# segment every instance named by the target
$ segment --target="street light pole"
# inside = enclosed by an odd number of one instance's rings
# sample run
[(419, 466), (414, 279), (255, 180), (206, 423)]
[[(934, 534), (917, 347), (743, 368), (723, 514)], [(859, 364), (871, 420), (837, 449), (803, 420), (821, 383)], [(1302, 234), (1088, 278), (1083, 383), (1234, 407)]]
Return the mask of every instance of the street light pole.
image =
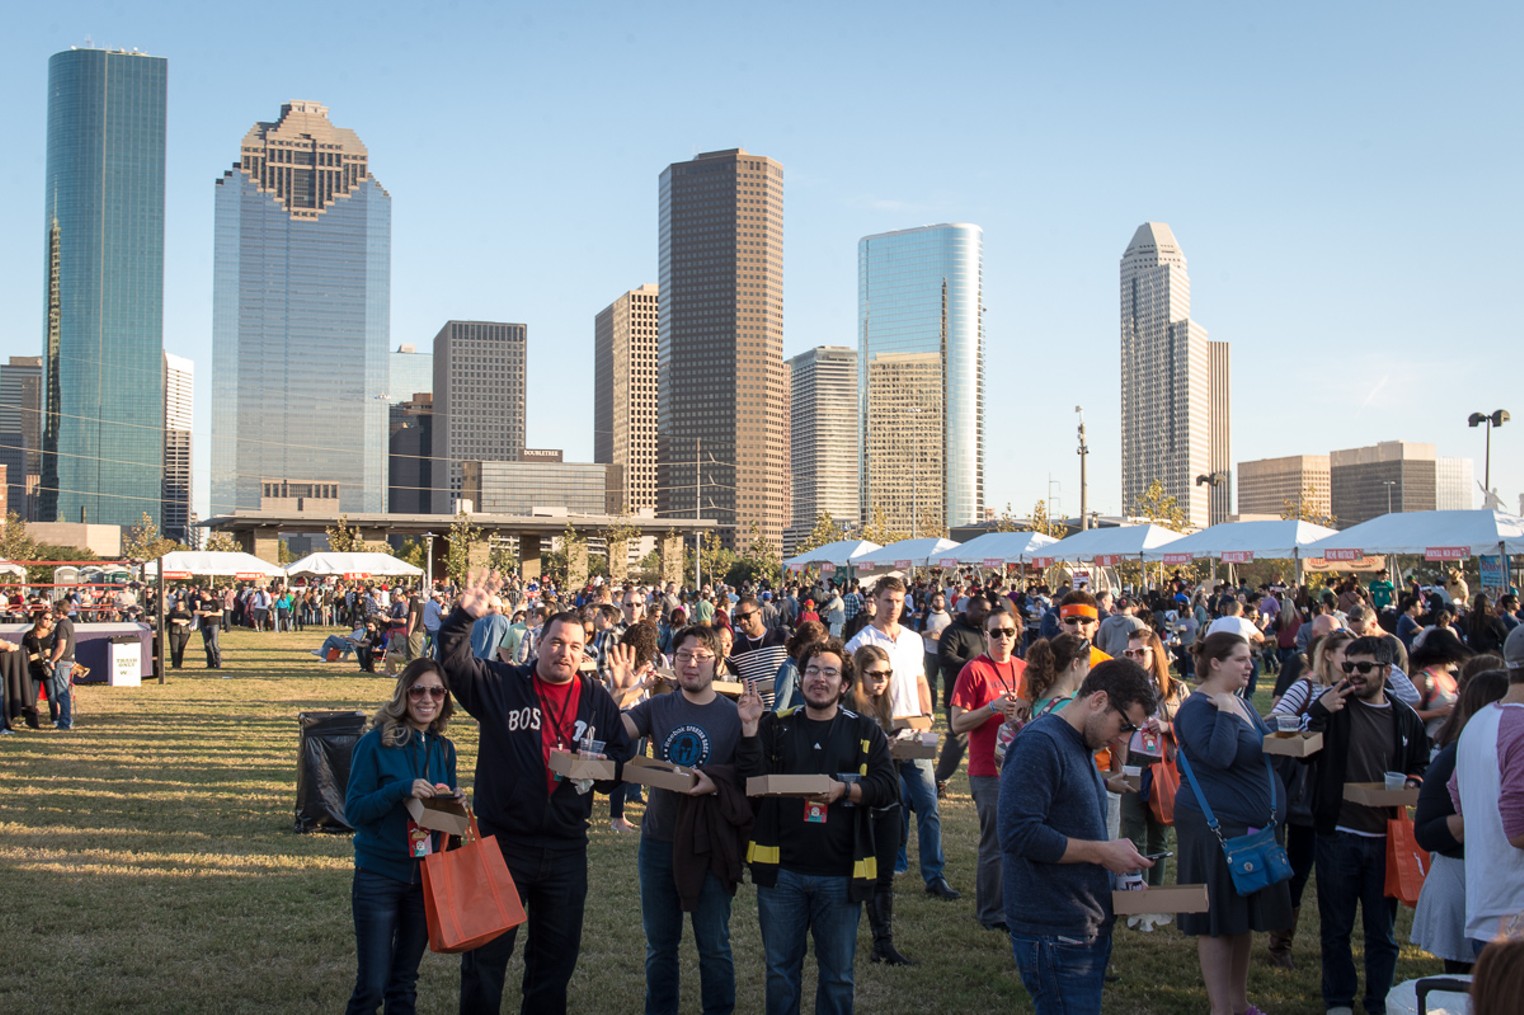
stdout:
[(433, 592), (433, 545), (437, 535), (431, 531), (427, 531), (422, 535), (426, 542), (426, 561), (425, 572), (426, 592)]
[(1511, 419), (1511, 415), (1507, 410), (1499, 409), (1490, 414), (1475, 412), (1469, 416), (1468, 423), (1469, 427), (1485, 426), (1486, 431), (1484, 467), (1484, 489), (1490, 500), (1491, 495), (1490, 474), (1490, 437), (1492, 429), (1502, 425)]
[(1387, 499), (1387, 513), (1391, 514), (1393, 509), (1392, 504), (1392, 491), (1397, 482), (1393, 480), (1387, 480), (1382, 483), (1386, 487)]
[(1077, 452), (1080, 462), (1080, 526), (1082, 532), (1089, 529), (1087, 466), (1088, 447), (1086, 441), (1086, 433), (1082, 406), (1076, 404), (1075, 411), (1079, 418), (1078, 427), (1078, 445)]

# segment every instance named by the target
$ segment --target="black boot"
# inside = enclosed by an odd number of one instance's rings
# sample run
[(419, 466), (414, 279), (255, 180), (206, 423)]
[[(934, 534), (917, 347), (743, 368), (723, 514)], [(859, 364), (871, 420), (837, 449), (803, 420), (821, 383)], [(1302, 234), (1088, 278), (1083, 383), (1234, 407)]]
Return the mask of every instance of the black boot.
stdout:
[(883, 963), (895, 966), (916, 964), (897, 950), (893, 942), (893, 887), (877, 887), (867, 905), (873, 941), (870, 959), (874, 963)]

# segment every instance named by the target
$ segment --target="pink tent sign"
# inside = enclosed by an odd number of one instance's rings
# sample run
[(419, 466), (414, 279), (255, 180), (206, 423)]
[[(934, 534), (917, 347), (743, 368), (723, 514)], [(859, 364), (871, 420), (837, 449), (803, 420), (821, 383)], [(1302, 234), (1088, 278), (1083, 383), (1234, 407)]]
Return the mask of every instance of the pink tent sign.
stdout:
[(912, 564), (911, 560), (905, 559), (907, 560), (896, 560), (893, 567), (897, 570), (906, 570), (911, 568)]
[(1243, 551), (1224, 551), (1220, 559), (1225, 563), (1248, 563), (1254, 560), (1254, 552), (1245, 550)]
[(1424, 556), (1426, 561), (1462, 561), (1468, 559), (1471, 555), (1468, 547), (1427, 547)]
[(985, 568), (996, 569), (1004, 566), (1004, 560), (1001, 558), (984, 558), (981, 563)]
[(1188, 564), (1192, 562), (1193, 558), (1191, 554), (1187, 553), (1166, 553), (1163, 557), (1164, 563), (1173, 565)]
[(1033, 563), (1040, 568), (1046, 568), (1051, 567), (1054, 563), (1054, 558), (1050, 557), (1035, 557)]
[(943, 569), (956, 569), (959, 563), (956, 558), (941, 558), (938, 562), (938, 566)]
[(835, 564), (830, 562), (825, 562), (820, 565), (820, 570), (822, 575), (831, 575), (835, 573), (837, 568)]
[(1357, 561), (1364, 557), (1363, 549), (1344, 549), (1332, 548), (1325, 551), (1323, 555), (1325, 560), (1332, 561)]
[(1098, 566), (1104, 567), (1109, 566), (1113, 566), (1121, 561), (1120, 555), (1111, 554), (1107, 555), (1096, 555), (1093, 562)]

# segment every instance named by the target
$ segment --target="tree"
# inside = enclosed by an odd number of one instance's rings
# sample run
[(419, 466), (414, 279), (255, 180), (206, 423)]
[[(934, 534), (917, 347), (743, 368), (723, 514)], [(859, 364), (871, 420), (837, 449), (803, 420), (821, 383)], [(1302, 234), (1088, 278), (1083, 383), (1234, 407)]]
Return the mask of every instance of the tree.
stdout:
[(991, 531), (996, 532), (1011, 532), (1024, 531), (1020, 521), (1013, 516), (1011, 503), (1008, 501), (1003, 511), (994, 519)]
[(283, 567), (295, 561), (296, 557), (292, 550), (288, 540), (279, 538), (277, 546), (277, 563)]
[(1067, 535), (1068, 531), (1067, 526), (1063, 521), (1050, 519), (1046, 501), (1039, 499), (1035, 503), (1031, 511), (1027, 527), (1029, 531), (1061, 539)]
[(0, 558), (6, 560), (35, 559), (36, 542), (29, 533), (25, 522), (14, 512), (8, 512), (0, 532)]
[(1283, 499), (1283, 509), (1280, 517), (1284, 520), (1299, 520), (1329, 528), (1337, 528), (1337, 518), (1330, 512), (1318, 511), (1314, 505), (1318, 499), (1310, 486), (1304, 485), (1300, 496), (1294, 501), (1288, 498)]
[(829, 511), (823, 511), (818, 514), (813, 527), (809, 534), (796, 546), (795, 553), (802, 553), (845, 538), (846, 534), (844, 528), (836, 522)]
[[(739, 556), (732, 550), (726, 547), (716, 530), (709, 530), (704, 533), (701, 544), (701, 569), (703, 578), (710, 581), (726, 579), (739, 562)], [(693, 575), (695, 563), (691, 546), (685, 546), (686, 575)]]
[(156, 524), (148, 513), (144, 512), (138, 522), (128, 528), (123, 534), (122, 551), (124, 557), (137, 561), (155, 560), (169, 552), (184, 549), (182, 544), (162, 536)]
[(240, 552), (242, 548), (231, 534), (224, 532), (215, 532), (208, 537), (205, 543), (204, 549), (213, 552)]
[(1151, 481), (1143, 493), (1135, 501), (1130, 511), (1134, 516), (1177, 532), (1182, 532), (1190, 526), (1189, 515), (1178, 505), (1178, 499), (1172, 495), (1166, 495), (1161, 481), (1157, 478)]
[(473, 525), (468, 514), (463, 509), (455, 517), (446, 536), (447, 544), (446, 571), (452, 581), (458, 585), (463, 586), (471, 565), (471, 545), (482, 538), (483, 531), (480, 527)]
[(761, 532), (757, 524), (753, 522), (750, 527), (750, 540), (745, 550), (737, 556), (735, 564), (725, 572), (727, 584), (738, 586), (746, 580), (765, 580), (771, 587), (778, 587), (782, 572), (781, 559), (773, 545)]
[(884, 545), (888, 545), (909, 538), (905, 531), (891, 529), (887, 521), (887, 516), (882, 506), (874, 506), (869, 521), (863, 526), (862, 539)]
[(365, 551), (367, 547), (358, 527), (348, 525), (347, 516), (341, 514), (334, 525), (325, 530), (331, 550), (337, 552), (358, 552)]
[(614, 523), (603, 530), (601, 534), (605, 542), (607, 569), (607, 575), (610, 579), (619, 580), (626, 578), (629, 567), (627, 559), (614, 559), (620, 553), (627, 554), (629, 542), (640, 537), (641, 530), (633, 524), (628, 515), (621, 515)]

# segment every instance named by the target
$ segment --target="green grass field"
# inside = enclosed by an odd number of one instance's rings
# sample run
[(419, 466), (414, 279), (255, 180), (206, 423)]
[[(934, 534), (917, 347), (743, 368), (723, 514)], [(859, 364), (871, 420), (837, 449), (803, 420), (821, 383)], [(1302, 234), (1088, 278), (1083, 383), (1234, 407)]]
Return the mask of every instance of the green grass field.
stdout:
[[(321, 633), (270, 635), (224, 633), (225, 670), (203, 671), (195, 639), (185, 669), (142, 689), (80, 688), (75, 732), (27, 731), (0, 740), (5, 791), (0, 816), (0, 936), (13, 975), (0, 978), (0, 1012), (297, 1012), (342, 1010), (355, 972), (349, 902), (351, 848), (348, 836), (293, 833), (299, 711), (374, 708), (390, 695), (391, 679), (358, 674), (350, 664), (323, 664), (309, 654)], [(977, 826), (965, 779), (958, 776), (942, 809), (948, 878), (965, 896), (951, 905), (927, 898), (914, 874), (902, 879), (896, 914), (898, 944), (920, 965), (893, 970), (867, 963), (868, 921), (862, 921), (857, 974), (857, 1010), (867, 1013), (1030, 1011), (1004, 936), (982, 931), (971, 915)], [(644, 949), (635, 876), (636, 837), (609, 832), (605, 798), (595, 801), (585, 936), (572, 992), (574, 1010), (632, 1014), (642, 1008)], [(1123, 978), (1107, 988), (1108, 1013), (1187, 1013), (1207, 1009), (1193, 942), (1169, 927), (1147, 936), (1118, 926), (1113, 967)], [(1264, 939), (1258, 940), (1249, 998), (1269, 1013), (1319, 1012), (1316, 903), (1310, 885), (1292, 974), (1263, 966)], [(731, 919), (740, 1012), (761, 1011), (764, 980), (753, 888), (740, 887)], [(426, 954), (420, 980), (420, 1010), (452, 1013), (457, 1000), (457, 958)], [(460, 753), (463, 785), (470, 788), (476, 753), (475, 723), (461, 713), (451, 732)], [(1439, 962), (1405, 944), (1397, 979), (1438, 972)], [(698, 1010), (696, 959), (684, 944), (684, 1011)], [(1412, 914), (1404, 909), (1398, 935), (1405, 942)], [(516, 956), (508, 980), (515, 987), (523, 967)], [(518, 1010), (515, 989), (504, 1010)], [(814, 987), (806, 980), (806, 1011)]]

